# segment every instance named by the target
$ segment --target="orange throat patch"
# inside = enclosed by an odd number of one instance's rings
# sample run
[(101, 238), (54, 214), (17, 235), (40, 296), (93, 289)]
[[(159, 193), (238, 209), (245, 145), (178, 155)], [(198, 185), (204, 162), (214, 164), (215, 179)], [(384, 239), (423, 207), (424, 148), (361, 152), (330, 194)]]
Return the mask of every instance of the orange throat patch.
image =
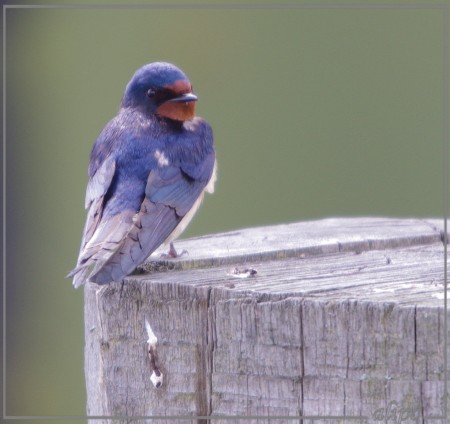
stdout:
[(185, 102), (169, 102), (164, 103), (157, 108), (157, 115), (179, 121), (184, 121), (193, 119), (195, 115), (195, 101)]

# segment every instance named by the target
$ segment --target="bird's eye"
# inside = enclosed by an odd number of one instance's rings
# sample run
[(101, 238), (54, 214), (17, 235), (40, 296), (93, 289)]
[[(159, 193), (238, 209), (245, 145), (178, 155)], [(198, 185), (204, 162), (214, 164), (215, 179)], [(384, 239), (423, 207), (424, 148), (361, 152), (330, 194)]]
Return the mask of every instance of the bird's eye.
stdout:
[(150, 99), (151, 98), (155, 97), (156, 91), (154, 89), (150, 89), (147, 91), (147, 95)]

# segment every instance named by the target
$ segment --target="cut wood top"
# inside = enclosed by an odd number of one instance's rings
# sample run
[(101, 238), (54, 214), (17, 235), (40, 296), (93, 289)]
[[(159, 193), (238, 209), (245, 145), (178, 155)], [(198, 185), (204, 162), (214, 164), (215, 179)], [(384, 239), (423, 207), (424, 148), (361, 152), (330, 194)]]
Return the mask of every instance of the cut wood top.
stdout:
[[(177, 241), (175, 246), (179, 252), (185, 249), (190, 253), (175, 259), (160, 259), (160, 254), (167, 250), (166, 246), (154, 253), (140, 269), (141, 274), (129, 276), (127, 280), (154, 283), (174, 283), (193, 286), (209, 286), (220, 290), (220, 296), (227, 297), (245, 296), (254, 297), (269, 296), (276, 300), (294, 296), (311, 297), (328, 301), (354, 300), (358, 301), (391, 302), (401, 305), (444, 307), (444, 272), (443, 219), (351, 218), (334, 218), (321, 220), (246, 229)], [(251, 268), (257, 273), (252, 276)]]

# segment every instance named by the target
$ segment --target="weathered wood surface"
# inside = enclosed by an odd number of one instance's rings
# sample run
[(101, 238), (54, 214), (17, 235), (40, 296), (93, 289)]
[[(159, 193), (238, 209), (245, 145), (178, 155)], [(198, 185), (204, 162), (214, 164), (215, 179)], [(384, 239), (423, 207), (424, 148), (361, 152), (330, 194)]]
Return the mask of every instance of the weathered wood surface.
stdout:
[[(243, 422), (274, 423), (344, 422), (337, 417), (365, 417), (365, 422), (414, 422), (439, 423), (447, 420), (430, 418), (443, 415), (445, 362), (444, 267), (443, 220), (370, 218), (326, 219), (325, 220), (243, 230), (179, 241), (176, 249), (187, 249), (190, 253), (176, 260), (160, 261), (156, 251), (139, 275), (129, 276), (124, 282), (101, 287), (90, 283), (85, 289), (86, 375), (88, 398), (88, 415), (103, 416), (141, 417), (137, 422), (166, 422), (163, 417), (210, 416), (213, 423)], [(151, 383), (144, 319), (149, 321), (158, 339), (158, 365), (164, 374), (164, 384), (157, 390)], [(257, 275), (246, 278), (232, 273), (235, 267), (256, 269)], [(198, 418), (183, 421), (179, 418), (169, 422), (208, 422)], [(259, 417), (244, 421), (236, 416)], [(146, 416), (161, 417), (150, 420)]]

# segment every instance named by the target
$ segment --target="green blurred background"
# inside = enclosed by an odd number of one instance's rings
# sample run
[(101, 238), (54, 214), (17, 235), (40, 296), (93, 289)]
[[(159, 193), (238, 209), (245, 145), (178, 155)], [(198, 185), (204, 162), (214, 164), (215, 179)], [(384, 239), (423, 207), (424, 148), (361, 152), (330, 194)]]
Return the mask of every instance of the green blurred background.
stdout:
[(214, 130), (220, 175), (214, 196), (207, 196), (201, 210), (183, 237), (236, 229), (244, 227), (339, 216), (368, 216), (435, 217), (443, 216), (443, 15), (440, 9), (251, 9), (178, 8), (154, 9), (23, 9), (6, 10), (6, 102), (7, 248), (6, 415), (85, 415), (85, 395), (83, 367), (83, 290), (75, 290), (64, 276), (75, 264), (85, 217), (83, 206), (90, 149), (99, 132), (117, 110), (125, 86), (137, 67), (156, 60), (172, 61), (187, 73), (199, 98), (197, 113), (209, 121)]

